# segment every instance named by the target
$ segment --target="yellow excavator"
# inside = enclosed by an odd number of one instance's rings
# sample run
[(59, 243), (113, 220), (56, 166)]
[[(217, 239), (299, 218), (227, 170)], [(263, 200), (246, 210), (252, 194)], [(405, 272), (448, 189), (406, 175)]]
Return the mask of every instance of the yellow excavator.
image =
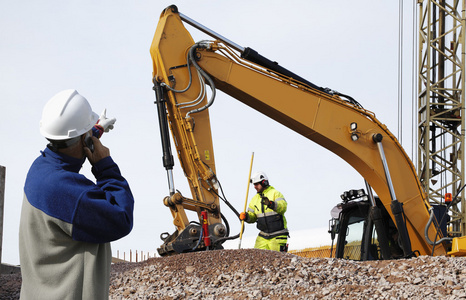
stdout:
[[(224, 242), (240, 235), (230, 236), (230, 227), (221, 212), (220, 199), (238, 215), (237, 211), (224, 197), (216, 172), (208, 107), (214, 104), (217, 89), (225, 93), (341, 157), (363, 176), (366, 184), (365, 189), (347, 191), (342, 194), (342, 202), (335, 207), (329, 229), (332, 240), (337, 239), (332, 257), (362, 260), (405, 258), (420, 255), (463, 255), (466, 251), (465, 241), (460, 237), (448, 237), (446, 233), (447, 219), (446, 206), (456, 199), (434, 207), (429, 204), (411, 161), (393, 134), (372, 113), (351, 97), (327, 88), (320, 87), (295, 74), (248, 47), (242, 47), (181, 13), (174, 4), (162, 11), (150, 49), (153, 63), (153, 80), (163, 151), (163, 165), (167, 171), (169, 195), (162, 200), (172, 213), (175, 233), (161, 233), (162, 245), (157, 250), (161, 256), (202, 250), (221, 249)], [(170, 133), (182, 168), (190, 186), (191, 195), (187, 197), (175, 189), (173, 181), (174, 161), (171, 148)], [(214, 38), (210, 41), (195, 42), (183, 23), (188, 24)], [(189, 221), (186, 210), (197, 212), (198, 220)]]

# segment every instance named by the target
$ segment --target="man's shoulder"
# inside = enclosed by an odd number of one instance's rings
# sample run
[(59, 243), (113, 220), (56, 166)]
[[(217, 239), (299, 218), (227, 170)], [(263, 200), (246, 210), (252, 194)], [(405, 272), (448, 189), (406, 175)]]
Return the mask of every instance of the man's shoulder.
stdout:
[(31, 205), (48, 215), (67, 222), (71, 222), (74, 210), (80, 197), (84, 191), (94, 184), (83, 175), (77, 173), (60, 169), (43, 168), (36, 172), (30, 172), (26, 180), (24, 191), (28, 201)]
[(280, 197), (284, 198), (283, 194), (272, 186), (269, 186), (265, 192), (268, 194), (272, 194), (276, 196), (276, 197)]
[(266, 192), (274, 193), (278, 193), (276, 192), (280, 193), (277, 189), (270, 185), (266, 188), (265, 192), (268, 193)]

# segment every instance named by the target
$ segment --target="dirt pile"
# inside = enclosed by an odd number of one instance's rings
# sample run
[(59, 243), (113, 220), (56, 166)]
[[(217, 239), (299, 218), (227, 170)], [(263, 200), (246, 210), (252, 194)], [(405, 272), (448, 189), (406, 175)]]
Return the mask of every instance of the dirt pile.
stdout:
[[(169, 257), (156, 258), (140, 263), (120, 263), (112, 265), (110, 292), (110, 299), (300, 299), (466, 299), (466, 258), (429, 257), (425, 256), (404, 260), (359, 262), (335, 259), (313, 259), (277, 252), (253, 249), (223, 250), (183, 254)], [(19, 299), (20, 277), (6, 279), (9, 275), (1, 275), (0, 280), (0, 299)]]
[(110, 289), (112, 299), (289, 299), (455, 299), (466, 298), (466, 258), (429, 257), (425, 256), (406, 260), (361, 262), (333, 259), (312, 259), (276, 252), (252, 249), (243, 250), (226, 250), (186, 254), (170, 257), (156, 258), (139, 265), (118, 264), (114, 266)]
[(0, 274), (0, 299), (3, 300), (8, 300), (19, 299), (20, 294), (21, 282), (21, 274), (17, 273), (15, 274)]

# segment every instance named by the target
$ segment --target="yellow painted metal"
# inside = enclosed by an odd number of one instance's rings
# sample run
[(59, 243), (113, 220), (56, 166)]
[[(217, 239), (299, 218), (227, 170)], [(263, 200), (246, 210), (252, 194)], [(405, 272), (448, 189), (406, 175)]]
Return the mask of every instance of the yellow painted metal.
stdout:
[[(248, 177), (247, 188), (246, 192), (245, 203), (244, 207), (243, 212), (246, 212), (248, 199), (249, 194), (249, 190), (251, 178), (252, 167), (253, 165), (254, 153), (253, 151), (251, 158), (249, 173)], [(241, 228), (239, 242), (239, 247), (237, 248), (241, 249), (241, 245), (243, 232), (244, 228), (244, 220), (242, 220), (241, 223)]]
[[(406, 216), (406, 220), (413, 250), (417, 250), (422, 255), (430, 255), (433, 249), (424, 239), (424, 228), (429, 218), (428, 208), (430, 207), (419, 181), (413, 164), (395, 137), (386, 126), (378, 121), (374, 113), (356, 106), (339, 98), (307, 87), (289, 78), (277, 75), (251, 63), (243, 61), (220, 43), (214, 42), (209, 50), (198, 50), (198, 65), (211, 76), (217, 88), (236, 99), (336, 154), (348, 163), (364, 177), (379, 197), (389, 213), (391, 200), (381, 159), (376, 145), (373, 141), (373, 135), (380, 133), (383, 137), (383, 145), (396, 196), (403, 205)], [(168, 77), (170, 68), (185, 64), (187, 50), (194, 43), (189, 33), (183, 25), (177, 13), (169, 9), (164, 12), (158, 26), (151, 48), (154, 65), (154, 76), (165, 83), (170, 84)], [(171, 103), (169, 113), (174, 137), (178, 142), (179, 151), (187, 147), (189, 140), (182, 137), (183, 130), (178, 128), (186, 122)], [(188, 72), (182, 69), (170, 72), (175, 75), (177, 87), (185, 88), (188, 78)], [(200, 87), (197, 82), (185, 95), (178, 93), (176, 100), (171, 94), (170, 101), (179, 101), (197, 96)], [(189, 170), (191, 156), (179, 155), (186, 173), (190, 184), (194, 183)], [(435, 255), (444, 255), (446, 251), (442, 244), (435, 248)], [(210, 128), (205, 121), (202, 133), (210, 138)], [(431, 238), (435, 236), (435, 230), (432, 224), (428, 231)], [(351, 132), (350, 123), (357, 123), (357, 132)], [(351, 133), (356, 133), (360, 138), (354, 142), (351, 138)], [(178, 118), (173, 118), (172, 114), (177, 114)], [(196, 120), (196, 131), (199, 127)]]
[(459, 256), (466, 256), (466, 236), (462, 236), (464, 237), (453, 238), (452, 244), (452, 248), (450, 252), (448, 252), (448, 255), (456, 257)]
[[(179, 233), (190, 224), (185, 210), (197, 211), (200, 223), (201, 219), (200, 213), (202, 204), (208, 204), (217, 210), (208, 214), (208, 220), (209, 224), (221, 223), (219, 200), (217, 194), (215, 168), (215, 160), (212, 142), (209, 114), (208, 109), (185, 118), (190, 110), (206, 105), (207, 101), (206, 97), (196, 106), (183, 109), (182, 104), (189, 102), (198, 97), (201, 86), (198, 78), (194, 75), (191, 88), (183, 93), (168, 92), (167, 111), (167, 117), (179, 160), (188, 180), (193, 198), (186, 201), (172, 201), (175, 205), (169, 206), (174, 220), (173, 222)], [(181, 21), (178, 14), (174, 14), (169, 11), (164, 11), (160, 18), (151, 47), (151, 52), (154, 70), (153, 75), (154, 80), (165, 83), (179, 90), (183, 89), (189, 85), (188, 70), (186, 64), (187, 51), (194, 42), (188, 32), (182, 27), (180, 28)], [(176, 79), (176, 84), (170, 81), (170, 76)], [(195, 74), (194, 68), (191, 66), (193, 74)], [(179, 41), (174, 45), (173, 40)]]

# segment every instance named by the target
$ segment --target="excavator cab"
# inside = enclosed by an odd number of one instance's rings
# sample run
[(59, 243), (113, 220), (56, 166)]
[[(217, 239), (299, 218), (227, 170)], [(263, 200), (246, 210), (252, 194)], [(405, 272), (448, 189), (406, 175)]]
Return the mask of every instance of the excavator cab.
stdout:
[[(332, 217), (329, 228), (333, 245), (336, 238), (336, 248), (331, 251), (335, 258), (341, 258), (353, 260), (369, 260), (398, 259), (408, 257), (403, 251), (402, 239), (395, 223), (380, 199), (371, 195), (366, 195), (366, 190), (361, 189), (359, 190), (350, 190), (345, 192), (341, 195), (342, 201), (331, 212)], [(446, 214), (447, 210), (446, 205), (433, 205), (432, 210), (431, 221), (435, 220), (435, 225), (438, 230), (437, 240), (447, 235), (447, 227), (450, 217)], [(409, 256), (418, 255), (416, 250)], [(373, 211), (377, 211), (376, 215)]]
[[(336, 258), (341, 258), (353, 260), (379, 260), (384, 259), (382, 253), (390, 253), (390, 259), (402, 258), (403, 252), (399, 244), (397, 236), (398, 232), (394, 223), (390, 216), (378, 197), (374, 197), (376, 205), (380, 209), (382, 216), (382, 228), (376, 230), (371, 213), (372, 205), (368, 197), (363, 189), (359, 190), (350, 190), (341, 195), (343, 201), (332, 210), (332, 219), (330, 222), (332, 225), (329, 231), (332, 236), (332, 241), (337, 238), (336, 248), (334, 252)], [(382, 238), (389, 243), (382, 243), (378, 240)]]

